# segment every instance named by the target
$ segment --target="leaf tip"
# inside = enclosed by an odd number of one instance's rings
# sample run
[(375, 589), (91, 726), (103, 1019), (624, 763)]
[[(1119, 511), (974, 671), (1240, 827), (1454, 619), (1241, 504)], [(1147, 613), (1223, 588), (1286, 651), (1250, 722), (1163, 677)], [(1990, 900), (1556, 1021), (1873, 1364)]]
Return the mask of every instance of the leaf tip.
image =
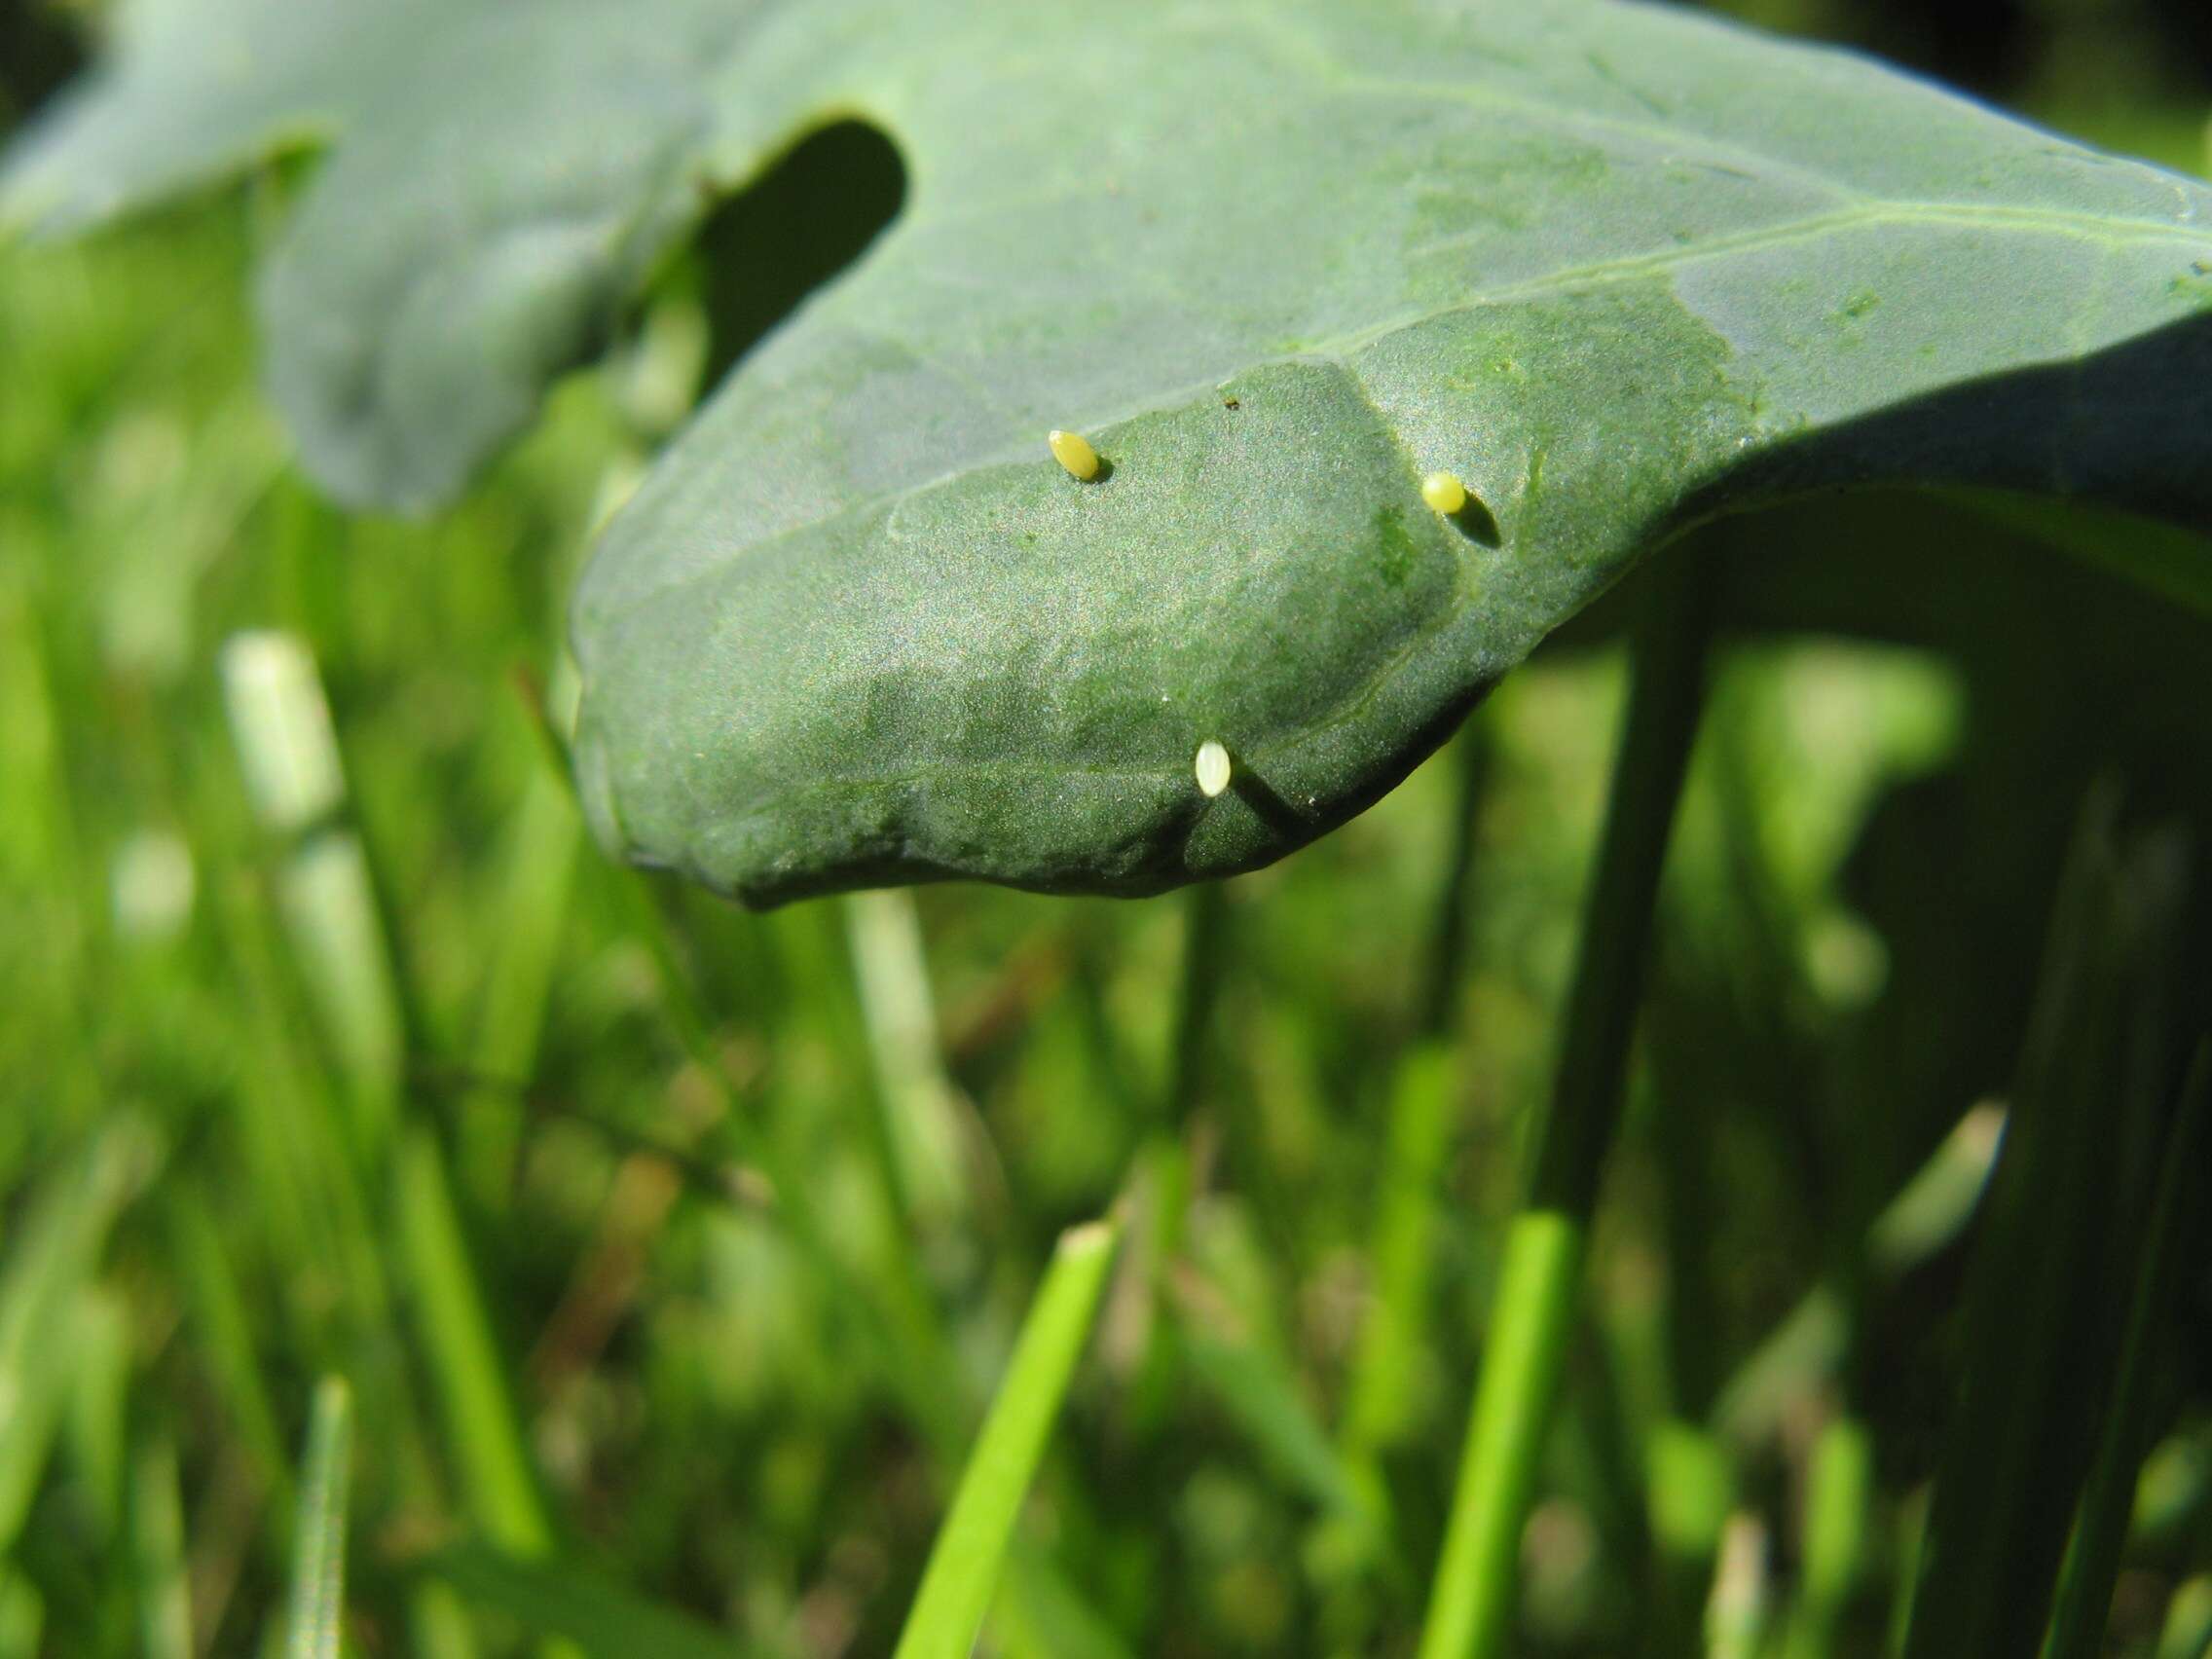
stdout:
[(1121, 1224), (1119, 1216), (1091, 1220), (1069, 1228), (1062, 1233), (1056, 1244), (1056, 1254), (1072, 1258), (1087, 1257), (1112, 1248), (1119, 1242)]

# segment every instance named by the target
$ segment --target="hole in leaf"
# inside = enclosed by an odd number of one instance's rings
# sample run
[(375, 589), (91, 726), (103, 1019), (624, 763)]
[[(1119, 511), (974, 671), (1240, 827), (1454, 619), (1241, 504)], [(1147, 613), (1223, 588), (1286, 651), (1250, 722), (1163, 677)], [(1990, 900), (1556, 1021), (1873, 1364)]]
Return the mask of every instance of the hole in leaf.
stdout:
[(0, 132), (5, 132), (15, 121), (28, 116), (85, 65), (84, 40), (58, 5), (0, 4)]
[(898, 214), (906, 193), (905, 169), (898, 151), (882, 130), (849, 119), (819, 129), (802, 140), (750, 188), (724, 202), (703, 224), (696, 239), (702, 299), (710, 327), (704, 386), (710, 387), (810, 294), (852, 265)]

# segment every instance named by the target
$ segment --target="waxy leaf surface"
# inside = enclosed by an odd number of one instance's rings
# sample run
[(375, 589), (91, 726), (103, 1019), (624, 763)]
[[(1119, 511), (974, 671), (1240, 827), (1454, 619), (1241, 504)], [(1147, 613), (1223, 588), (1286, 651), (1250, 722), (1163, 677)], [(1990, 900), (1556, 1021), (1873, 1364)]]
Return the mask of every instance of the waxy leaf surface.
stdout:
[[(1611, 0), (1113, 5), (688, 0), (142, 0), (108, 70), (30, 135), (5, 180), (7, 211), (55, 228), (103, 216), (283, 142), (327, 141), (331, 151), (268, 262), (261, 290), (271, 386), (313, 470), (346, 499), (415, 507), (446, 497), (528, 416), (546, 378), (602, 343), (623, 301), (709, 206), (824, 123), (858, 116), (889, 134), (909, 172), (905, 208), (866, 256), (754, 350), (707, 401), (605, 535), (573, 607), (585, 689), (576, 757), (586, 804), (608, 844), (758, 903), (842, 886), (965, 874), (1052, 890), (1148, 891), (1268, 862), (1387, 791), (1499, 676), (1639, 559), (1703, 518), (1811, 491), (1899, 482), (2066, 497), (2212, 526), (2212, 193), (2195, 181), (2088, 151), (1864, 60)], [(1046, 451), (1051, 427), (1087, 434), (1107, 465), (1081, 483)], [(1454, 520), (1423, 505), (1420, 480), (1445, 470), (1475, 498)], [(1193, 756), (1211, 738), (1234, 757), (1229, 791), (1202, 794)]]

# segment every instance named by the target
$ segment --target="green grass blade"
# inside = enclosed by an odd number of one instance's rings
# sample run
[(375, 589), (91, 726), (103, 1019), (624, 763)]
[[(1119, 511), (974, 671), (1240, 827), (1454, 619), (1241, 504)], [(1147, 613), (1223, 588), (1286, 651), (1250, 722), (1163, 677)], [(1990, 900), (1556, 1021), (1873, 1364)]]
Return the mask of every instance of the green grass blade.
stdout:
[[(1895, 1282), (1958, 1237), (1978, 1207), (2001, 1141), (2005, 1117), (2002, 1108), (1985, 1104), (1971, 1109), (1869, 1226), (1863, 1253), (1876, 1287)], [(1777, 1436), (1788, 1412), (1836, 1370), (1845, 1358), (1850, 1338), (1844, 1307), (1833, 1284), (1815, 1287), (1769, 1334), (1718, 1392), (1711, 1416), (1714, 1428), (1734, 1445), (1747, 1446)]]
[(2005, 1123), (2004, 1108), (1984, 1103), (1969, 1110), (1922, 1167), (1869, 1226), (1866, 1246), (1867, 1264), (1875, 1272), (1894, 1278), (1918, 1266), (1957, 1238), (1979, 1205), (2000, 1148)]
[(1437, 1570), (1419, 1653), (1422, 1659), (1453, 1659), (1499, 1652), (1514, 1604), (1519, 1548), (1575, 1311), (1584, 1242), (1581, 1228), (1567, 1215), (1540, 1209), (1515, 1217), (1506, 1238), (1480, 1382), (1451, 1520)]
[(1346, 1395), (1342, 1438), (1347, 1455), (1362, 1463), (1402, 1439), (1406, 1430), (1427, 1317), (1436, 1214), (1458, 1070), (1453, 1051), (1441, 1041), (1419, 1043), (1401, 1058), (1392, 1081), (1384, 1155), (1370, 1250), (1375, 1284), (1358, 1334)]
[(5, 1566), (0, 1566), (0, 1659), (40, 1659), (45, 1612), (42, 1597), (32, 1582)]
[(342, 1379), (327, 1377), (316, 1387), (304, 1459), (303, 1482), (294, 1530), (286, 1659), (339, 1659), (343, 1622), (348, 1495), (350, 1487), (352, 1414), (350, 1390)]
[(1764, 1528), (1752, 1514), (1738, 1511), (1725, 1523), (1705, 1619), (1707, 1659), (1757, 1659), (1765, 1630), (1768, 1599), (1767, 1541)]
[(1004, 1581), (991, 1616), (994, 1639), (1009, 1659), (1132, 1659), (1130, 1647), (1098, 1611), (1084, 1599), (1051, 1558), (1017, 1537), (1010, 1545)]
[(1183, 898), (1184, 937), (1173, 1043), (1162, 1116), (1169, 1132), (1179, 1134), (1211, 1083), (1215, 1014), (1226, 978), (1232, 925), (1227, 885), (1216, 880), (1194, 885)]
[(2156, 1428), (2161, 1350), (2172, 1338), (2179, 1290), (2201, 1246), (2202, 1227), (2196, 1216), (2205, 1172), (2212, 1167), (2212, 1045), (2197, 1054), (2165, 1148), (2157, 1195), (2143, 1243), (2118, 1375), (2061, 1578), (2044, 1659), (2093, 1659), (2102, 1650), (2105, 1628), (2133, 1509), (2139, 1471)]
[(2156, 1659), (2205, 1659), (2212, 1651), (2212, 1573), (2200, 1573), (2181, 1583), (2172, 1595), (2156, 1650)]
[(147, 1125), (128, 1115), (110, 1124), (78, 1168), (41, 1192), (35, 1208), (7, 1249), (5, 1274), (0, 1280), (0, 1397), (9, 1408), (0, 1415), (0, 1556), (12, 1549), (29, 1511), (76, 1380), (79, 1299), (91, 1278), (116, 1218), (152, 1170), (159, 1154)]
[(191, 1598), (184, 1553), (184, 1531), (175, 1446), (165, 1436), (156, 1436), (140, 1449), (132, 1464), (130, 1507), (131, 1545), (138, 1590), (141, 1651), (145, 1659), (192, 1659), (195, 1653)]
[(82, 1289), (71, 1310), (69, 1380), (64, 1429), (66, 1456), (89, 1522), (102, 1534), (113, 1535), (121, 1527), (129, 1492), (132, 1340), (129, 1308), (123, 1296), (96, 1281)]
[(1791, 1635), (1790, 1659), (1831, 1659), (1852, 1598), (1863, 1575), (1869, 1548), (1874, 1480), (1874, 1444), (1864, 1424), (1853, 1418), (1839, 1418), (1825, 1425), (1813, 1450), (1806, 1485), (1800, 1605)]
[(790, 1154), (782, 1138), (758, 1121), (755, 1102), (742, 1097), (725, 1069), (700, 991), (679, 958), (673, 928), (644, 871), (613, 870), (614, 895), (635, 939), (646, 951), (660, 995), (657, 1009), (722, 1106), (719, 1121), (731, 1153), (765, 1175), (776, 1195), (776, 1214), (785, 1234), (814, 1269), (830, 1296), (851, 1312), (879, 1357), (882, 1379), (926, 1442), (947, 1455), (959, 1445), (966, 1420), (962, 1402), (935, 1381), (950, 1373), (950, 1350), (936, 1309), (921, 1285), (911, 1252), (902, 1252), (889, 1274), (872, 1274), (857, 1266), (817, 1208), (800, 1162)]
[(528, 1079), (538, 1051), (581, 833), (574, 804), (564, 780), (540, 769), (534, 772), (513, 814), (502, 850), (507, 874), (496, 903), (496, 940), (477, 1018), (473, 1062), (481, 1076), (518, 1085)]
[(1667, 571), (1641, 634), (1598, 862), (1586, 900), (1580, 952), (1548, 1112), (1539, 1128), (1529, 1198), (1507, 1233), (1496, 1301), (1456, 1491), (1419, 1647), (1420, 1659), (1494, 1659), (1507, 1640), (1516, 1597), (1519, 1551), (1574, 1317), (1588, 1231), (1603, 1162), (1616, 1124), (1660, 873), (1702, 706), (1712, 600), (1710, 571), (1694, 566)]
[(1381, 1546), (1384, 1530), (1365, 1489), (1330, 1439), (1281, 1357), (1265, 1346), (1204, 1328), (1202, 1313), (1184, 1312), (1179, 1339), (1194, 1381), (1214, 1397), (1278, 1474), (1326, 1512), (1351, 1525), (1369, 1554)]
[(1643, 1441), (1644, 1508), (1651, 1542), (1670, 1570), (1693, 1573), (1700, 1584), (1710, 1572), (1737, 1497), (1737, 1473), (1722, 1444), (1708, 1430), (1679, 1419), (1668, 1418), (1655, 1424)]
[(2212, 617), (2212, 565), (2202, 534), (2160, 521), (2123, 513), (2081, 501), (2026, 498), (1990, 491), (1953, 489), (1941, 494), (2032, 540), (2063, 552), (2096, 569), (2137, 583), (2165, 600)]
[(311, 1329), (322, 1322), (319, 1310), (343, 1302), (367, 1324), (388, 1323), (387, 1283), (352, 1158), (353, 1134), (342, 1086), (314, 1062), (300, 1022), (289, 1015), (297, 1001), (283, 965), (278, 924), (263, 901), (260, 885), (240, 877), (220, 882), (212, 894), (226, 965), (244, 1003), (239, 1029), (254, 1063), (241, 1068), (237, 1098), (243, 1173), (258, 1195), (253, 1216), (268, 1258), (288, 1264), (286, 1294), (295, 1312), (318, 1311), (304, 1321)]
[(1482, 803), (1493, 765), (1493, 719), (1478, 713), (1463, 725), (1450, 749), (1456, 789), (1442, 880), (1435, 901), (1415, 1041), (1395, 1057), (1388, 1088), (1387, 1119), (1366, 1252), (1373, 1286), (1362, 1304), (1336, 1437), (1346, 1475), (1372, 1524), (1347, 1538), (1349, 1550), (1324, 1553), (1333, 1586), (1324, 1623), (1340, 1645), (1363, 1646), (1372, 1636), (1375, 1605), (1363, 1557), (1376, 1541), (1394, 1536), (1399, 1525), (1382, 1463), (1386, 1452), (1415, 1437), (1426, 1401), (1422, 1364), (1431, 1342), (1434, 1243), (1462, 1069), (1457, 1050), (1470, 929), (1470, 895)]
[(1888, 1614), (1883, 1653), (1891, 1659), (1901, 1659), (1909, 1641), (1925, 1558), (1929, 1513), (1932, 1503), (1932, 1490), (1926, 1483), (1910, 1492), (1899, 1508), (1892, 1547), (1898, 1565)]
[(1464, 723), (1450, 748), (1457, 788), (1442, 884), (1435, 903), (1435, 929), (1430, 938), (1418, 1030), (1423, 1039), (1449, 1039), (1457, 1028), (1470, 919), (1469, 896), (1478, 839), (1480, 809), (1493, 763), (1493, 719), (1480, 711)]
[(688, 1615), (633, 1594), (568, 1560), (524, 1560), (483, 1545), (470, 1544), (440, 1551), (417, 1564), (421, 1572), (444, 1584), (469, 1602), (505, 1616), (540, 1636), (565, 1640), (597, 1659), (628, 1659), (632, 1655), (651, 1655), (653, 1659), (734, 1659), (743, 1650), (731, 1640)]
[(410, 1588), (407, 1599), (407, 1625), (417, 1659), (475, 1659), (480, 1649), (467, 1608), (453, 1586), (441, 1580), (424, 1577)]
[(198, 1183), (170, 1182), (166, 1212), (167, 1244), (178, 1272), (201, 1360), (211, 1372), (217, 1392), (228, 1407), (236, 1428), (278, 1515), (289, 1513), (294, 1503), (291, 1474), (255, 1347), (247, 1307), (207, 1202)]
[(927, 1235), (958, 1224), (970, 1205), (961, 1109), (943, 1063), (917, 909), (910, 892), (888, 890), (848, 895), (842, 905), (876, 1084), (876, 1093), (900, 1201), (913, 1224)]
[(2180, 870), (2170, 849), (2154, 838), (2121, 846), (2112, 793), (2096, 791), (2083, 811), (2057, 904), (2007, 1133), (1991, 1182), (1961, 1317), (1966, 1372), (1946, 1428), (1906, 1659), (2031, 1653), (2039, 1646), (2100, 1417), (2117, 1371), (2123, 1311), (2111, 1293), (2111, 1275), (2124, 1272), (2147, 1190), (2132, 1187), (2125, 1153), (2165, 1111), (2168, 1097), (2141, 1086), (2129, 1063), (2143, 1043), (2138, 1016), (2160, 1001), (2156, 976), (2167, 953), (2165, 936), (2180, 914)]
[(1182, 953), (1167, 1073), (1160, 1100), (1159, 1120), (1136, 1155), (1134, 1190), (1144, 1194), (1127, 1272), (1142, 1282), (1139, 1357), (1126, 1403), (1126, 1418), (1138, 1438), (1156, 1437), (1170, 1409), (1181, 1361), (1175, 1322), (1166, 1316), (1169, 1271), (1182, 1254), (1193, 1197), (1190, 1135), (1193, 1118), (1210, 1085), (1214, 1021), (1229, 957), (1230, 915), (1226, 884), (1208, 880), (1187, 888), (1178, 902), (1182, 916)]
[(440, 1148), (427, 1131), (416, 1129), (402, 1142), (397, 1170), (398, 1229), (426, 1357), (444, 1419), (449, 1454), (458, 1465), (470, 1516), (500, 1548), (517, 1555), (537, 1555), (552, 1547), (552, 1532), (459, 1219)]
[(488, 968), (476, 1018), (471, 1063), (474, 1075), (497, 1086), (466, 1090), (456, 1115), (457, 1165), (473, 1202), (489, 1215), (506, 1214), (524, 1116), (520, 1093), (534, 1075), (571, 898), (582, 831), (567, 781), (541, 766), (533, 768), (500, 847), (504, 873), (493, 910)]
[(224, 646), (222, 665), (226, 707), (255, 818), (281, 848), (276, 884), (287, 933), (305, 986), (352, 1099), (357, 1149), (372, 1165), (387, 1146), (393, 1130), (406, 1049), (404, 1013), (389, 961), (370, 869), (359, 836), (342, 821), (347, 788), (331, 716), (313, 657), (302, 640), (278, 630), (236, 634)]
[(990, 1604), (1015, 1522), (1090, 1330), (1119, 1238), (1119, 1222), (1107, 1221), (1077, 1228), (1063, 1235), (1027, 1316), (997, 1397), (968, 1461), (953, 1502), (933, 1549), (897, 1650), (897, 1659), (963, 1659), (970, 1653)]

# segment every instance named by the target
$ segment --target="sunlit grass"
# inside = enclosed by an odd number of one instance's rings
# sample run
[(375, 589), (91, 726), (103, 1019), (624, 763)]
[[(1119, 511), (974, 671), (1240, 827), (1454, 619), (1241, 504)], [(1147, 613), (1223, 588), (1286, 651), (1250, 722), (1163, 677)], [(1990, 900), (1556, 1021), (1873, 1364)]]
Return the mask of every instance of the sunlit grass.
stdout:
[[(1480, 712), (1491, 757), (1472, 822), (1464, 951), (1437, 1032), (1421, 1014), (1462, 788), (1443, 761), (1310, 853), (1230, 887), (1199, 1084), (1176, 1104), (1185, 908), (948, 890), (754, 916), (609, 866), (582, 838), (525, 686), (561, 683), (561, 609), (603, 484), (639, 462), (650, 435), (613, 375), (572, 380), (542, 427), (448, 521), (346, 520), (298, 482), (253, 387), (241, 292), (253, 216), (230, 203), (72, 249), (0, 251), (0, 1655), (51, 1652), (335, 1650), (342, 1515), (345, 1628), (367, 1651), (885, 1653), (913, 1614), (951, 1652), (981, 1618), (1008, 1654), (1406, 1651), (1443, 1538), (1464, 1402), (1485, 1352), (1531, 1104), (1545, 1097), (1626, 676), (1604, 641), (1541, 659)], [(1670, 1519), (1649, 1471), (1717, 1467), (1730, 1513), (1701, 1570), (1685, 1629), (1751, 1581), (1800, 1654), (1870, 1655), (1910, 1561), (1911, 1493), (1930, 1472), (1930, 1303), (1988, 1168), (1990, 1116), (1971, 1170), (1935, 1150), (1974, 1097), (1882, 1117), (1860, 1036), (1895, 967), (1854, 865), (1872, 816), (1953, 763), (1971, 734), (1955, 671), (1913, 645), (1760, 641), (1722, 671), (1670, 870), (1653, 1019), (1674, 1050), (1632, 1052), (1627, 1114), (1574, 1307), (1557, 1313), (1564, 1414), (1530, 1459), (1540, 1523), (1504, 1540), (1530, 1653), (1617, 1652), (1644, 1637)], [(290, 640), (326, 701), (341, 793), (285, 817), (256, 785), (259, 729), (223, 672), (238, 640)], [(1182, 1185), (1165, 1251), (1074, 1296), (1053, 1241), (1114, 1202), (1145, 1149)], [(2186, 1580), (2212, 1494), (2200, 1474), (2138, 1560), (2157, 1589)], [(332, 1447), (330, 1376), (351, 1396), (351, 1493)], [(1933, 1154), (1940, 1203), (1883, 1210)], [(1031, 1304), (1057, 1310), (1051, 1364), (1020, 1334)], [(1061, 1368), (1086, 1330), (1098, 1292), (1098, 1337), (1072, 1391)], [(1863, 1194), (1832, 1168), (1851, 1136), (1868, 1143)], [(2148, 1621), (2203, 1621), (2202, 1578)], [(1906, 1465), (1865, 1464), (1860, 1434), (1899, 1437)], [(1852, 1394), (1869, 1359), (1903, 1379), (1887, 1397)], [(1692, 1228), (1670, 1212), (1692, 1176), (1708, 1183)]]

